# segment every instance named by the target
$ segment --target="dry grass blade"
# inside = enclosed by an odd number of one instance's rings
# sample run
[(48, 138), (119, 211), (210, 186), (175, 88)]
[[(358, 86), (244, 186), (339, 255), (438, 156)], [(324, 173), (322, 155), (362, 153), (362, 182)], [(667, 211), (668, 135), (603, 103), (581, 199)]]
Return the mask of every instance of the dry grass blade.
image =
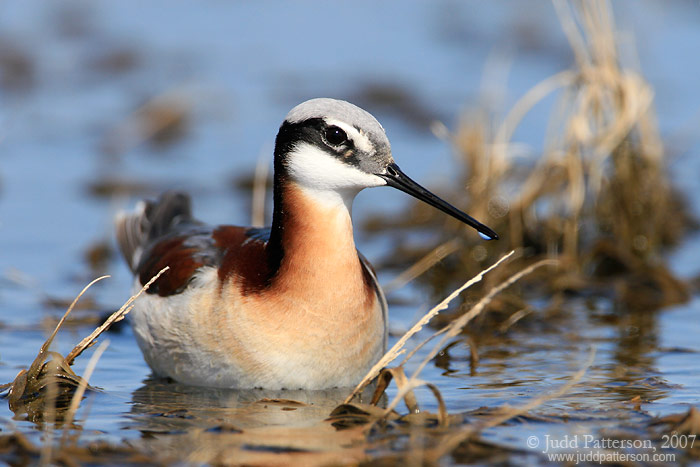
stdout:
[[(26, 412), (30, 420), (43, 421), (52, 426), (58, 415), (59, 407), (64, 410), (66, 399), (81, 382), (81, 378), (73, 372), (61, 355), (48, 350), (59, 330), (80, 299), (93, 284), (110, 276), (102, 276), (92, 281), (78, 294), (55, 327), (51, 334), (42, 345), (36, 357), (32, 362), (27, 370), (20, 371), (13, 382), (2, 387), (9, 387), (8, 402), (11, 410), (16, 413)], [(44, 458), (50, 458), (50, 451), (42, 450)], [(46, 436), (51, 437), (53, 433), (47, 432)]]
[(395, 405), (389, 405), (377, 420), (386, 418), (388, 412), (392, 414), (399, 400), (403, 399), (409, 412), (415, 414), (420, 412), (417, 400), (413, 390), (418, 387), (425, 386), (433, 393), (438, 403), (438, 425), (443, 428), (449, 424), (449, 415), (443, 398), (437, 386), (432, 383), (419, 380), (409, 381), (406, 376), (403, 367), (399, 367), (383, 369), (378, 378), (378, 383), (371, 401), (370, 405), (376, 405), (385, 391), (392, 379), (395, 381), (398, 389), (398, 396), (391, 402)]
[(495, 296), (522, 278), (540, 267), (548, 265), (553, 266), (559, 263), (557, 260), (542, 260), (535, 263), (515, 274), (491, 289), (487, 295), (482, 298), (479, 302), (466, 313), (460, 316), (451, 323), (447, 332), (433, 348), (420, 364), (411, 377), (411, 379), (415, 378), (446, 344), (448, 340), (458, 335), (467, 324), (475, 317), (482, 312)]
[(87, 365), (79, 386), (74, 394), (65, 417), (65, 425), (62, 439), (64, 443), (68, 433), (68, 430), (74, 418), (93, 372), (103, 352), (105, 351), (109, 344), (109, 339), (100, 344), (94, 352)]
[(485, 274), (489, 272), (511, 257), (515, 251), (510, 251), (491, 266), (481, 272), (454, 291), (438, 305), (433, 308), (425, 315), (408, 331), (402, 336), (399, 340), (370, 370), (367, 374), (346, 399), (344, 403), (348, 403), (358, 394), (380, 373), (381, 369), (390, 363), (403, 352), (402, 348), (409, 339), (420, 330), (436, 315), (447, 308), (450, 302), (465, 290), (471, 286), (481, 281)]
[(51, 461), (54, 435), (54, 425), (57, 418), (57, 396), (58, 390), (56, 377), (52, 374), (48, 374), (44, 378), (47, 382), (45, 388), (45, 398), (44, 396), (45, 405), (43, 408), (45, 422), (43, 426), (44, 440), (40, 453), (39, 465), (43, 466), (50, 465)]
[(511, 315), (499, 328), (499, 332), (505, 332), (511, 327), (523, 318), (534, 311), (534, 309), (528, 306), (519, 310)]
[(264, 152), (263, 150), (259, 157), (255, 168), (252, 191), (251, 224), (254, 227), (264, 227), (265, 223), (265, 208), (267, 184), (267, 179), (269, 171), (269, 152), (266, 147)]
[(583, 67), (589, 60), (589, 54), (585, 39), (581, 34), (575, 22), (570, 8), (566, 1), (562, 0), (553, 0), (553, 4), (560, 23), (565, 34), (573, 51), (579, 67)]
[(438, 404), (438, 425), (441, 427), (447, 427), (449, 423), (449, 420), (447, 408), (443, 398), (437, 386), (432, 383), (427, 383), (426, 385), (431, 391), (435, 397)]
[[(0, 385), (0, 393), (11, 388), (13, 384), (12, 382), (10, 382)], [(26, 370), (21, 370), (24, 371)]]
[[(383, 369), (378, 377), (378, 383), (370, 403), (372, 405), (376, 405), (379, 401), (382, 395), (393, 378), (396, 383), (401, 393), (406, 386), (407, 378), (402, 367), (401, 367)], [(412, 390), (410, 388), (405, 391), (403, 398), (410, 413), (416, 413), (418, 410), (418, 405), (417, 400)]]
[[(479, 302), (466, 313), (458, 318), (448, 325), (448, 330), (442, 338), (433, 348), (419, 365), (411, 376), (408, 381), (407, 387), (413, 388), (421, 384), (416, 384), (418, 376), (425, 367), (437, 354), (446, 344), (448, 340), (454, 337), (475, 317), (482, 312), (495, 296), (514, 283), (526, 275), (538, 268), (547, 265), (555, 265), (559, 263), (555, 260), (542, 260), (532, 265), (513, 275), (505, 281), (492, 288), (486, 296), (482, 298)], [(393, 409), (403, 395), (401, 391), (399, 392), (390, 403), (385, 413), (388, 415), (389, 409)]]
[[(381, 418), (385, 419), (394, 412), (394, 410), (401, 400), (405, 401), (410, 413), (418, 413), (417, 399), (415, 397), (413, 390), (419, 387), (427, 385), (427, 382), (416, 378), (404, 378), (401, 380), (397, 379), (397, 393), (384, 410)], [(412, 404), (411, 401), (415, 401), (415, 404)], [(392, 368), (391, 370), (396, 370), (396, 368)]]
[(578, 384), (593, 363), (595, 358), (596, 352), (595, 348), (591, 348), (588, 358), (580, 370), (575, 373), (568, 382), (552, 393), (541, 396), (534, 399), (529, 402), (518, 407), (505, 406), (501, 407), (501, 413), (485, 420), (468, 426), (456, 433), (449, 435), (442, 439), (438, 446), (430, 452), (430, 459), (431, 463), (437, 463), (440, 458), (454, 450), (460, 444), (472, 436), (481, 431), (488, 428), (500, 425), (510, 419), (525, 414), (535, 408), (550, 400), (558, 398), (566, 394), (574, 386)]
[(80, 299), (92, 285), (99, 281), (110, 277), (108, 274), (95, 279), (83, 288), (73, 301), (56, 326), (53, 332), (41, 347), (39, 353), (28, 371), (32, 373), (37, 371), (39, 366), (42, 364), (48, 349), (59, 330)]
[(74, 360), (78, 356), (87, 348), (94, 344), (95, 340), (115, 322), (122, 320), (129, 312), (133, 307), (133, 302), (143, 293), (164, 273), (170, 268), (166, 266), (145, 284), (136, 294), (132, 296), (124, 303), (120, 309), (115, 312), (100, 326), (73, 348), (66, 358), (66, 362), (70, 365)]
[[(567, 70), (556, 74), (542, 81), (527, 91), (525, 95), (520, 98), (509, 112), (497, 131), (495, 137), (494, 151), (492, 157), (497, 161), (499, 165), (507, 166), (505, 152), (510, 146), (510, 140), (515, 130), (528, 112), (538, 103), (552, 93), (564, 87), (570, 86), (576, 82), (577, 76), (575, 72)], [(498, 174), (502, 175), (505, 169)]]
[(406, 355), (399, 365), (399, 366), (403, 366), (407, 362), (423, 347), (432, 340), (437, 337), (443, 334), (449, 330), (449, 325), (440, 329), (425, 339), (417, 345), (409, 352)]

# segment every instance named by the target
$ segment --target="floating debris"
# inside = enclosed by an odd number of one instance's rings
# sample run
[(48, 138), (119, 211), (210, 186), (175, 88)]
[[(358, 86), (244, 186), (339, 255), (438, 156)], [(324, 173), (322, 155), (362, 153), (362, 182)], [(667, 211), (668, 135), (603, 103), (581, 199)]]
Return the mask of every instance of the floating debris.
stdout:
[(36, 423), (47, 422), (61, 422), (68, 412), (68, 422), (72, 421), (73, 413), (78, 406), (73, 397), (81, 398), (84, 388), (90, 388), (85, 380), (76, 374), (71, 367), (75, 359), (86, 349), (94, 345), (96, 339), (114, 323), (123, 319), (133, 306), (133, 301), (142, 293), (162, 274), (169, 268), (165, 268), (143, 287), (140, 292), (130, 298), (120, 309), (115, 312), (100, 326), (73, 348), (65, 358), (61, 354), (48, 350), (56, 335), (87, 290), (95, 283), (110, 276), (103, 276), (94, 280), (85, 287), (73, 301), (50, 335), (41, 347), (36, 357), (28, 369), (20, 371), (13, 382), (0, 386), (0, 390), (9, 392), (7, 397), (10, 409), (17, 414), (26, 414), (28, 419)]
[(157, 147), (164, 147), (180, 140), (184, 137), (188, 128), (193, 105), (192, 101), (194, 97), (181, 90), (176, 89), (152, 98), (142, 105), (104, 136), (101, 146), (103, 151), (108, 154), (121, 154), (130, 150), (143, 143), (150, 143)]
[(36, 82), (36, 66), (32, 54), (23, 46), (19, 45), (19, 41), (10, 37), (4, 36), (0, 38), (0, 87), (8, 91), (17, 92), (26, 92), (32, 89)]

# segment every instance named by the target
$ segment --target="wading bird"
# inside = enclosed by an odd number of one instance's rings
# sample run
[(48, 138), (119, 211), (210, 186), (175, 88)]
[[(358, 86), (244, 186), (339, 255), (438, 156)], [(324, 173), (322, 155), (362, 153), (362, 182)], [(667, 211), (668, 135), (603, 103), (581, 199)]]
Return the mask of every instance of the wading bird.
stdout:
[(431, 193), (403, 173), (395, 163), (385, 131), (371, 114), (345, 101), (321, 98), (303, 102), (290, 111), (278, 131), (274, 153), (274, 213), (270, 229), (231, 226), (208, 226), (192, 218), (189, 196), (170, 191), (154, 202), (142, 202), (133, 214), (121, 214), (117, 220), (117, 239), (121, 250), (135, 276), (138, 289), (167, 265), (171, 268), (153, 284), (146, 295), (137, 300), (130, 316), (136, 340), (154, 373), (187, 384), (213, 387), (315, 389), (356, 385), (385, 351), (387, 336), (387, 304), (371, 265), (355, 248), (350, 208), (357, 193), (366, 187), (391, 186), (426, 202), (476, 229), (485, 239), (496, 239), (497, 233)]

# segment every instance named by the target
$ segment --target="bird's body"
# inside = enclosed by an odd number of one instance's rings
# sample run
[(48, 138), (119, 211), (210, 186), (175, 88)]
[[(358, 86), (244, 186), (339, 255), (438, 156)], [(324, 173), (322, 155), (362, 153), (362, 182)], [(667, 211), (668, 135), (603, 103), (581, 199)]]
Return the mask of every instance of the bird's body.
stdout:
[(134, 332), (146, 360), (156, 374), (190, 384), (221, 387), (315, 389), (355, 385), (380, 357), (386, 348), (387, 305), (370, 264), (356, 251), (351, 220), (351, 203), (357, 193), (365, 187), (391, 185), (409, 193), (466, 222), (494, 239), (495, 233), (418, 186), (397, 168), (382, 127), (370, 114), (346, 102), (329, 99), (313, 99), (293, 108), (280, 128), (275, 146), (274, 211), (271, 230), (230, 226), (208, 227), (193, 219), (187, 195), (168, 192), (157, 201), (144, 203), (136, 213), (119, 217), (116, 234), (122, 251), (136, 277), (135, 287), (139, 288), (165, 266), (171, 267), (137, 303), (130, 315)]

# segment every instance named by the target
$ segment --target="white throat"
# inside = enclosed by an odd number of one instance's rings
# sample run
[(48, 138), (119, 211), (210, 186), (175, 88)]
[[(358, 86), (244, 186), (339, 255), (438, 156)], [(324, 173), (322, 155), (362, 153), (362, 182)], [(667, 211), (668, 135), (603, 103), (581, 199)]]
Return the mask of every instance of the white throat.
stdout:
[(291, 180), (297, 184), (306, 194), (321, 203), (338, 206), (343, 205), (351, 212), (352, 203), (356, 195), (364, 188), (386, 185), (386, 181), (378, 176), (364, 172), (339, 160), (321, 149), (308, 143), (299, 143), (287, 157), (287, 162), (286, 166)]

